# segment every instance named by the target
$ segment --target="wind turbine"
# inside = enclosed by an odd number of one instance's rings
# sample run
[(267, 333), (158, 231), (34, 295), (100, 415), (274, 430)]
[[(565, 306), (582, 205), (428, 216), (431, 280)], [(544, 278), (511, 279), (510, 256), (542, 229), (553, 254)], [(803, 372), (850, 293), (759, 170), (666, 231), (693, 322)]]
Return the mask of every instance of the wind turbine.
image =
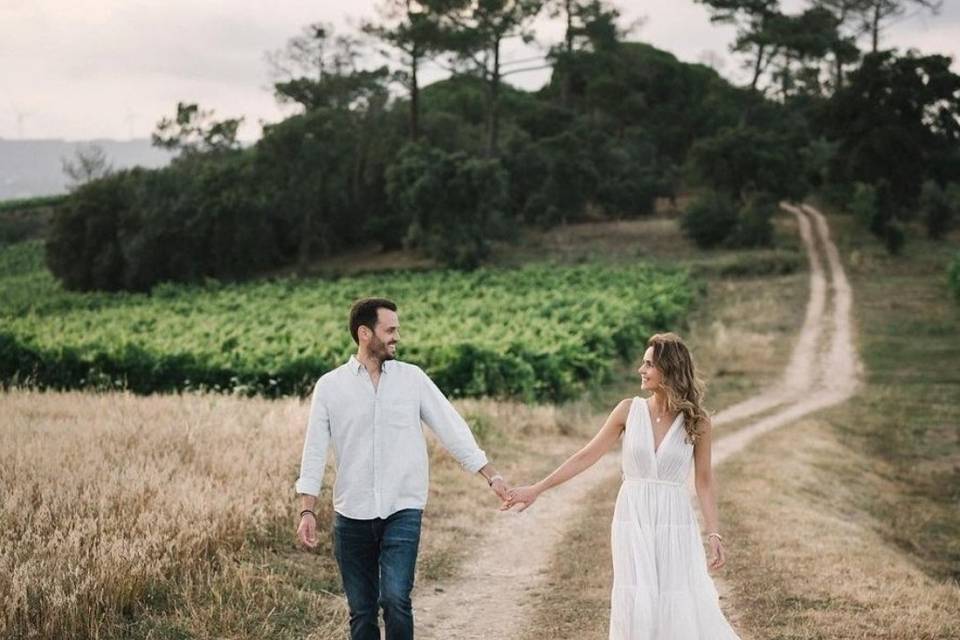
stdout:
[(134, 140), (134, 125), (135, 121), (139, 118), (141, 114), (133, 111), (128, 107), (124, 116), (124, 120), (127, 125), (128, 129), (128, 136), (130, 140)]
[(17, 134), (19, 139), (24, 139), (24, 123), (27, 118), (35, 114), (35, 111), (22, 109), (15, 104), (11, 102), (11, 106), (10, 110), (14, 115), (16, 119), (17, 129)]

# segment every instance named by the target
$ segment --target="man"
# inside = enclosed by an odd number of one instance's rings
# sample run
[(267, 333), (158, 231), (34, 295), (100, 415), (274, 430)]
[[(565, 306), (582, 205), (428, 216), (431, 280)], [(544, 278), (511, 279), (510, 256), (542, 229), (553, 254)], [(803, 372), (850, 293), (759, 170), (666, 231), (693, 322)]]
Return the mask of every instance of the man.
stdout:
[(421, 517), (428, 494), (428, 455), (420, 420), (427, 423), (447, 450), (469, 471), (480, 473), (501, 500), (506, 500), (508, 489), (502, 477), (492, 468), (463, 419), (420, 367), (395, 360), (400, 328), (395, 304), (388, 299), (370, 298), (357, 301), (350, 311), (350, 332), (359, 349), (348, 362), (322, 376), (314, 388), (299, 478), (295, 487), (302, 504), (297, 538), (310, 549), (317, 545), (315, 503), (321, 487), (328, 444), (333, 444), (336, 461), (336, 481), (334, 487), (334, 550), (350, 611), (351, 639), (356, 640), (380, 640), (378, 613), (382, 606), (387, 640), (406, 640), (414, 638), (411, 592), (420, 537)]

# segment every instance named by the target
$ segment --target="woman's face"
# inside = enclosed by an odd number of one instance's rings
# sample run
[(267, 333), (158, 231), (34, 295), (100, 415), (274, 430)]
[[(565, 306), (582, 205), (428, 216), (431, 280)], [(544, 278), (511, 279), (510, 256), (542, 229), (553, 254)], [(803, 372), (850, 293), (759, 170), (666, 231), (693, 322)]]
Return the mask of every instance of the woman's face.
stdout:
[(650, 391), (655, 391), (660, 388), (662, 377), (661, 371), (654, 366), (653, 359), (654, 350), (652, 346), (647, 348), (644, 354), (642, 363), (638, 370), (641, 377), (641, 388)]

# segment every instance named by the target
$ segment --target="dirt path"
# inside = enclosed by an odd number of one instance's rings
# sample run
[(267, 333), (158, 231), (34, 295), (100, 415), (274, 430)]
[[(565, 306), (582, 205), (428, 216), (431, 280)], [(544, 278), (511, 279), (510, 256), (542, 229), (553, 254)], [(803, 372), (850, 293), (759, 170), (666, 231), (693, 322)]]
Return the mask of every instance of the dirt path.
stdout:
[[(718, 465), (747, 446), (754, 438), (795, 421), (808, 414), (846, 401), (855, 393), (862, 374), (862, 368), (853, 340), (852, 317), (852, 292), (824, 216), (814, 208), (806, 205), (799, 207), (783, 204), (783, 208), (797, 217), (811, 264), (811, 296), (804, 325), (781, 385), (767, 402), (754, 397), (717, 414), (714, 423), (719, 424), (756, 415), (778, 405), (777, 410), (756, 420), (727, 437), (720, 437), (713, 448), (713, 465)], [(820, 251), (824, 252), (830, 275), (832, 296), (828, 314), (824, 315), (824, 292), (819, 290), (818, 277), (822, 277)], [(713, 576), (722, 600), (728, 592), (729, 586), (721, 575)], [(737, 613), (724, 609), (735, 628), (739, 628)], [(814, 244), (811, 237), (811, 229), (819, 242)], [(829, 341), (821, 341), (819, 337), (829, 335)]]
[[(549, 560), (569, 521), (576, 516), (582, 500), (597, 483), (619, 472), (619, 452), (607, 456), (578, 478), (542, 496), (534, 508), (522, 514), (493, 512), (486, 527), (488, 532), (473, 558), (462, 569), (458, 577), (417, 590), (413, 596), (420, 638), (508, 640), (515, 637), (530, 618), (536, 601), (527, 595), (543, 587)], [(720, 464), (760, 435), (810, 413), (848, 399), (856, 390), (860, 368), (852, 341), (850, 288), (823, 215), (809, 206), (799, 208), (784, 203), (783, 208), (797, 217), (801, 236), (810, 259), (811, 289), (805, 320), (782, 380), (770, 389), (715, 415), (716, 426), (757, 416), (761, 418), (728, 436), (718, 438), (713, 453), (714, 464)], [(717, 587), (723, 595), (727, 586), (718, 578)], [(827, 273), (832, 294), (828, 305)]]

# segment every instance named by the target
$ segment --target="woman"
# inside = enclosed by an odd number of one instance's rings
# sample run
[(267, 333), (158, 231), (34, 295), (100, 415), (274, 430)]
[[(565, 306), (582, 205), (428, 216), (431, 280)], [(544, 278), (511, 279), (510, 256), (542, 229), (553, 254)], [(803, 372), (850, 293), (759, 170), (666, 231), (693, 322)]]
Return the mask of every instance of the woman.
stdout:
[(676, 334), (667, 333), (651, 336), (640, 367), (641, 388), (653, 393), (646, 399), (636, 397), (620, 401), (595, 437), (538, 484), (512, 490), (502, 508), (507, 509), (519, 504), (518, 512), (530, 507), (541, 493), (570, 479), (597, 462), (623, 434), (622, 465), (624, 479), (617, 497), (612, 526), (613, 577), (609, 639), (613, 640), (722, 640), (738, 638), (719, 608), (718, 596), (709, 573), (697, 523), (685, 485), (692, 461), (695, 465), (695, 482), (712, 556), (709, 567), (718, 569), (726, 563), (722, 537), (719, 532), (715, 490), (711, 469), (711, 422), (702, 406), (703, 388), (688, 349)]

